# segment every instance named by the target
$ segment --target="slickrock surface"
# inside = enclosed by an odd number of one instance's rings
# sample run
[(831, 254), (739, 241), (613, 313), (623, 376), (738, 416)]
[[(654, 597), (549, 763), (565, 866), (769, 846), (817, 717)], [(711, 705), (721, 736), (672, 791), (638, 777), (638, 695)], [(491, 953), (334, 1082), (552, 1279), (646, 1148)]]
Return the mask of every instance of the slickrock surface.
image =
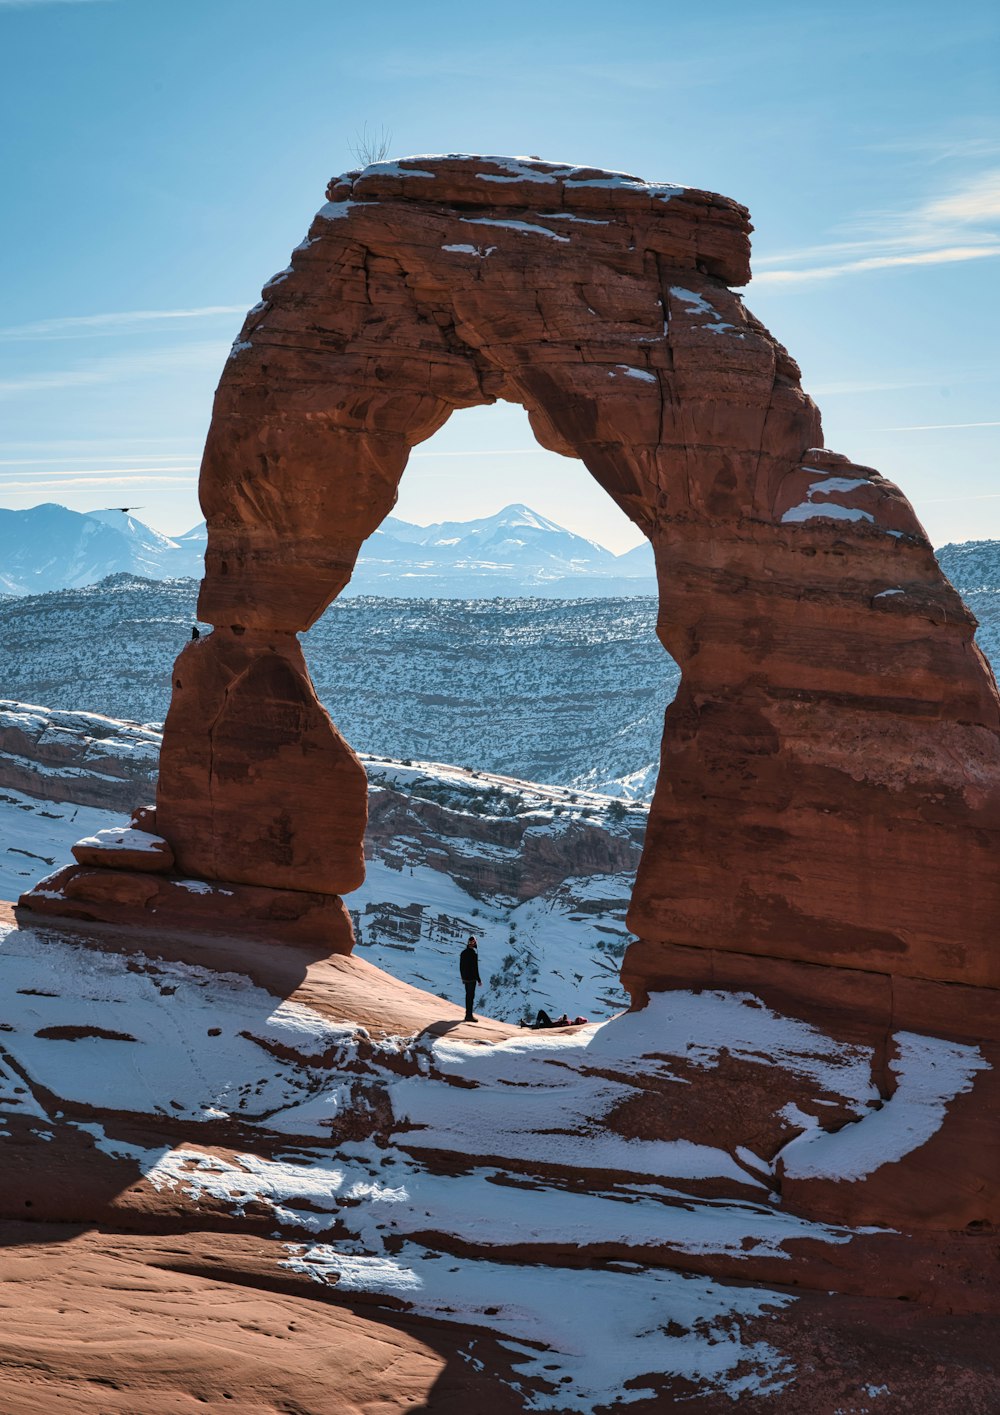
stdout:
[(722, 196), (528, 159), (439, 157), (380, 164), (337, 180), (288, 268), (269, 281), (237, 340), (218, 391), (200, 482), (210, 533), (199, 613), (216, 631), (183, 651), (176, 668), (160, 777), (159, 826), (186, 871), (209, 879), (338, 894), (359, 882), (364, 774), (317, 704), (295, 640), (347, 582), (361, 543), (391, 510), (411, 446), (429, 437), (455, 409), (507, 398), (524, 404), (542, 445), (579, 458), (655, 545), (661, 597), (659, 634), (682, 670), (681, 690), (667, 715), (661, 780), (632, 905), (631, 928), (645, 942), (629, 973), (655, 984), (661, 944), (725, 948), (906, 976), (998, 986), (995, 922), (1000, 916), (1000, 707), (991, 674), (973, 644), (974, 621), (941, 573), (905, 496), (876, 473), (823, 448), (819, 412), (801, 390), (797, 366), (730, 289), (748, 280), (748, 213)]
[(0, 1043), (0, 1273), (6, 1307), (0, 1335), (0, 1402), (5, 1412), (185, 1412), (206, 1404), (245, 1413), (477, 1409), (599, 1415), (627, 1396), (639, 1412), (682, 1398), (696, 1410), (831, 1414), (838, 1409), (988, 1415), (998, 1403), (996, 1232), (974, 1221), (962, 1232), (823, 1217), (803, 1211), (791, 1174), (884, 1197), (990, 1076), (987, 1045), (898, 1032), (883, 1045), (899, 1086), (885, 1099), (879, 1042), (832, 1008), (823, 1027), (766, 1003), (752, 990), (675, 988), (606, 1023), (542, 1033), (461, 1022), (459, 1010), (397, 983), (356, 959), (315, 960), (299, 949), (129, 938), (126, 932), (14, 927), (0, 919), (0, 987), (6, 1000)]

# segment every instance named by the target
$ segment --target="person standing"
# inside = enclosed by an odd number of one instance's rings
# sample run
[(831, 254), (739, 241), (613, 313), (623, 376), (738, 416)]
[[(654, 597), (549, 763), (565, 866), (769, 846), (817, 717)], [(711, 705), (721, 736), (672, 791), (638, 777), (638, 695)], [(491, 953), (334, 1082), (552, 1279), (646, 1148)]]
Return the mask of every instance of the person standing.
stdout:
[(478, 1021), (473, 1014), (473, 1004), (476, 988), (481, 982), (478, 966), (477, 940), (475, 936), (470, 936), (466, 946), (460, 956), (460, 974), (465, 986), (466, 1013), (465, 1020), (472, 1022)]

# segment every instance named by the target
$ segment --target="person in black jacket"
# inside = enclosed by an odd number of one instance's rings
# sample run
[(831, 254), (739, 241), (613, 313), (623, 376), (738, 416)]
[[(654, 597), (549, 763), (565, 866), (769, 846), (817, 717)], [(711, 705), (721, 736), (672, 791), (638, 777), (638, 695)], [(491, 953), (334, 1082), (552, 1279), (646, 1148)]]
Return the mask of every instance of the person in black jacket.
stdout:
[(478, 966), (477, 941), (476, 936), (470, 936), (467, 944), (460, 956), (460, 974), (465, 986), (466, 1012), (465, 1020), (472, 1022), (478, 1021), (473, 1014), (473, 1004), (476, 986), (481, 983)]

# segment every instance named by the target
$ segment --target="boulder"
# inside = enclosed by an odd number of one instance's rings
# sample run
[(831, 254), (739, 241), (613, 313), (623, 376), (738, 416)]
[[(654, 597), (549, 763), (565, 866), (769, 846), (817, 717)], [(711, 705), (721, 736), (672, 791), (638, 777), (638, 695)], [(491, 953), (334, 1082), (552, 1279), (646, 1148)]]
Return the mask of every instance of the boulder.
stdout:
[(163, 837), (135, 827), (126, 827), (121, 829), (106, 829), (76, 842), (72, 848), (73, 855), (79, 864), (116, 869), (146, 871), (158, 873), (169, 871), (174, 863), (174, 855), (169, 843)]

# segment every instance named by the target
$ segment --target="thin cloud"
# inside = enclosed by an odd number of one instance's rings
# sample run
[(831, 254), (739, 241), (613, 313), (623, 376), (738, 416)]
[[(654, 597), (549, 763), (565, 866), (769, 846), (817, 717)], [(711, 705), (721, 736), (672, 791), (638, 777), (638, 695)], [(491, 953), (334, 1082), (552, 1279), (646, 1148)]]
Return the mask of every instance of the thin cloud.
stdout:
[(41, 491), (94, 489), (102, 487), (125, 487), (169, 485), (177, 483), (192, 485), (194, 480), (193, 476), (173, 476), (132, 474), (125, 471), (82, 478), (60, 479), (0, 480), (0, 494), (19, 493), (34, 495)]
[(165, 321), (211, 318), (245, 313), (249, 305), (220, 305), (168, 310), (140, 310), (54, 318), (15, 326), (0, 327), (0, 340), (9, 341), (62, 339), (88, 337), (134, 330), (144, 325)]
[[(0, 466), (21, 467), (52, 465), (61, 467), (66, 475), (75, 469), (66, 467), (67, 457), (48, 457), (46, 458), (0, 458)], [(182, 456), (143, 455), (142, 460), (153, 463), (158, 462), (165, 462), (178, 465), (159, 469), (162, 470), (179, 470), (198, 466), (198, 460), (193, 456), (186, 460)], [(129, 456), (109, 455), (75, 458), (81, 462), (134, 462), (136, 453)], [(79, 471), (86, 471), (90, 469), (80, 467)]]
[(60, 449), (64, 455), (79, 454), (78, 460), (93, 460), (82, 450), (86, 448), (100, 448), (100, 460), (108, 460), (107, 448), (116, 445), (131, 448), (129, 458), (155, 459), (143, 449), (152, 446), (172, 446), (176, 449), (172, 455), (181, 458), (200, 450), (200, 442), (196, 448), (191, 438), (177, 437), (125, 437), (110, 435), (105, 437), (49, 439), (7, 440), (0, 443), (2, 450), (9, 452), (19, 449), (35, 452)]
[(910, 432), (921, 431), (1000, 427), (1000, 421), (982, 421), (945, 424), (917, 425), (878, 428), (870, 429), (874, 432)]
[(92, 361), (84, 367), (28, 374), (17, 378), (0, 381), (0, 397), (16, 397), (30, 393), (91, 386), (118, 382), (125, 383), (147, 375), (164, 373), (179, 369), (221, 369), (230, 347), (228, 342), (203, 341), (197, 343), (172, 346), (141, 356), (119, 356)]
[[(143, 474), (152, 477), (163, 477), (165, 481), (185, 481), (198, 471), (198, 464), (192, 462), (191, 466), (169, 467), (89, 467), (76, 471), (71, 467), (66, 468), (58, 473), (59, 481), (86, 481), (90, 477), (124, 477), (124, 475)], [(31, 482), (25, 481), (20, 485), (40, 485), (53, 475), (50, 470), (39, 473), (32, 471), (21, 471), (19, 467), (17, 471), (5, 471), (0, 474), (0, 483), (6, 483), (13, 477), (31, 477)], [(182, 477), (174, 477), (178, 470), (183, 472)]]
[(898, 267), (938, 265), (1000, 256), (1000, 243), (973, 247), (953, 247), (893, 256), (872, 257), (830, 265), (799, 270), (783, 270), (765, 271), (753, 277), (753, 286), (784, 286), (831, 279), (846, 274)]
[(984, 174), (965, 188), (951, 195), (927, 203), (918, 215), (919, 219), (937, 224), (944, 223), (977, 224), (1000, 219), (1000, 170)]
[(72, 4), (107, 3), (109, 0), (0, 0), (0, 9), (31, 8), (54, 4)]
[(1000, 256), (1000, 167), (982, 172), (950, 192), (926, 200), (918, 206), (901, 211), (876, 212), (857, 224), (857, 237), (756, 259), (753, 286), (783, 288), (876, 270), (948, 264)]

